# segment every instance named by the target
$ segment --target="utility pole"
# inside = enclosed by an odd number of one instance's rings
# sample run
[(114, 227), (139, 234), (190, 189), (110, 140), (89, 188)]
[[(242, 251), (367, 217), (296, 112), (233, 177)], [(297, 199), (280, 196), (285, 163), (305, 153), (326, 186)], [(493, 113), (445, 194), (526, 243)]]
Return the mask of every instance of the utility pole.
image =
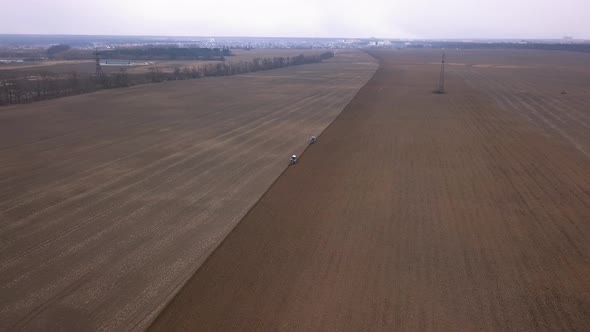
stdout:
[(444, 84), (445, 82), (445, 52), (443, 48), (443, 50), (441, 62), (441, 66), (439, 82), (438, 88), (436, 91), (436, 93), (440, 94), (444, 94), (445, 92)]
[(103, 73), (100, 62), (99, 52), (98, 52), (97, 48), (95, 48), (96, 62), (96, 70), (95, 75), (97, 79), (98, 79), (102, 78), (104, 74)]

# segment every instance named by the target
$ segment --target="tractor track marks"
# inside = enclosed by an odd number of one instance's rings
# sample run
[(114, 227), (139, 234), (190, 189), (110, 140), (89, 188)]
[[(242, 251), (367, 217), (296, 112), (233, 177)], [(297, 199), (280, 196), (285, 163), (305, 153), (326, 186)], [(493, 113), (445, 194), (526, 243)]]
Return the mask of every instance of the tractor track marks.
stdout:
[(448, 66), (446, 95), (431, 94), (432, 86), (437, 82), (439, 50), (374, 50), (370, 52), (381, 61), (378, 71), (319, 138), (319, 143), (308, 148), (297, 167), (288, 168), (202, 265), (149, 328), (154, 331), (317, 330), (357, 331), (378, 330), (587, 330), (590, 326), (590, 168), (587, 96), (588, 86), (590, 55), (562, 52), (483, 50), (447, 52), (447, 61), (472, 64), (495, 63), (511, 67)]
[(0, 131), (11, 139), (0, 148), (0, 317), (0, 325), (11, 330), (46, 330), (59, 329), (82, 330), (143, 330), (218, 244), (286, 167), (288, 155), (305, 149), (309, 135), (321, 132), (335, 117), (376, 70), (377, 64), (370, 56), (358, 51), (343, 51), (331, 61), (251, 75), (166, 83), (72, 97), (35, 104), (6, 107), (0, 114)]

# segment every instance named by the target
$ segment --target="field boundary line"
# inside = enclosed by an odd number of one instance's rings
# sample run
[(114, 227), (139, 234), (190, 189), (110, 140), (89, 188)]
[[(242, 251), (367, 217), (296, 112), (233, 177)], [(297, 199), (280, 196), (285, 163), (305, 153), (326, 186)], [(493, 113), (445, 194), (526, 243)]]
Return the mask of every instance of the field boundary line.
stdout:
[[(139, 322), (130, 328), (130, 330), (137, 331), (142, 331), (150, 327), (153, 323), (170, 304), (187, 284), (202, 268), (211, 258), (221, 245), (225, 243), (230, 234), (233, 232), (261, 201), (275, 185), (284, 175), (291, 166), (286, 166), (276, 178), (271, 183), (268, 187), (254, 203), (249, 207), (244, 215), (231, 227), (227, 231), (222, 237), (221, 241), (214, 245), (206, 252), (202, 254), (204, 258), (202, 262), (188, 278), (182, 282), (167, 295), (168, 299), (163, 302), (156, 308), (143, 319)], [(359, 50), (372, 58), (378, 65), (373, 73), (337, 115), (317, 136), (319, 141), (322, 134), (335, 123), (349, 107), (358, 94), (367, 86), (374, 76), (381, 69), (381, 61), (372, 56), (371, 54), (363, 50)], [(310, 146), (308, 143), (304, 148), (300, 156), (300, 160), (305, 152)]]

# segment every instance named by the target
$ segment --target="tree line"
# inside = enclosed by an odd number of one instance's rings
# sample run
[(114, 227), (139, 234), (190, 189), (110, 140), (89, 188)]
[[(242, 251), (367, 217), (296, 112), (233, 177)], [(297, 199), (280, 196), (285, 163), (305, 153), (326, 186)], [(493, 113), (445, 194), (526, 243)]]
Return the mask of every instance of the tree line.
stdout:
[(130, 74), (124, 69), (112, 74), (104, 74), (100, 76), (80, 73), (74, 71), (66, 75), (43, 71), (24, 77), (18, 77), (16, 72), (11, 73), (0, 71), (0, 105), (4, 105), (31, 102), (96, 91), (103, 89), (119, 88), (148, 83), (156, 83), (174, 80), (181, 80), (234, 75), (312, 63), (317, 63), (334, 56), (333, 52), (329, 51), (320, 54), (308, 55), (301, 54), (293, 57), (256, 58), (249, 61), (212, 63), (197, 67), (176, 67), (173, 72), (164, 72), (156, 66), (151, 66), (146, 74)]
[(562, 44), (554, 43), (518, 43), (496, 42), (491, 43), (473, 42), (428, 42), (427, 46), (423, 44), (418, 44), (407, 46), (410, 48), (423, 48), (427, 47), (436, 48), (459, 49), (508, 49), (531, 50), (554, 50), (559, 51), (590, 52), (590, 43), (560, 43)]
[(228, 48), (201, 48), (157, 47), (149, 47), (147, 48), (123, 48), (112, 50), (100, 51), (99, 53), (102, 58), (115, 59), (153, 60), (223, 60), (225, 56), (229, 56), (233, 55)]

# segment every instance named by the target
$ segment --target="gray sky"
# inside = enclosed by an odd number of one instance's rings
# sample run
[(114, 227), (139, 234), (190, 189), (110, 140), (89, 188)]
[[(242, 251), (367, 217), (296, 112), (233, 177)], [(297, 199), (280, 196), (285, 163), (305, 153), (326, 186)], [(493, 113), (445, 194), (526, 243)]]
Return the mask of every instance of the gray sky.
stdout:
[(57, 34), (169, 35), (190, 36), (264, 36), (422, 38), (560, 38), (567, 35), (590, 40), (590, 0), (363, 0), (205, 0), (95, 0), (0, 0), (0, 33)]

